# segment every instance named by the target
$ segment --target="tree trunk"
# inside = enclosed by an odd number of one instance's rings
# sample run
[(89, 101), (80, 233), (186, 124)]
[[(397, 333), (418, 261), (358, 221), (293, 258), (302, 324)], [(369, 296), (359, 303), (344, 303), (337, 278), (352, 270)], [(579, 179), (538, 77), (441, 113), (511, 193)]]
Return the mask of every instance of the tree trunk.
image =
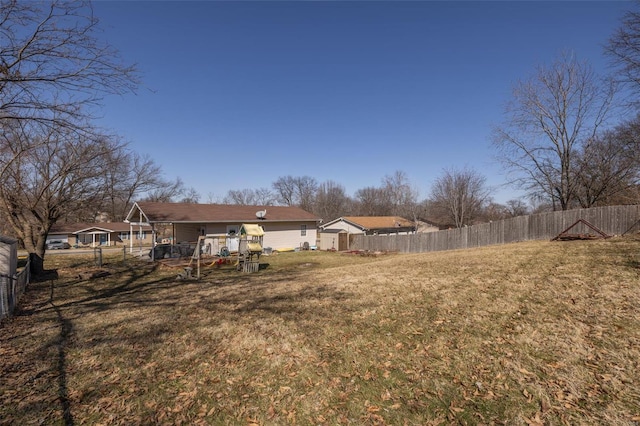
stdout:
[(39, 231), (34, 232), (33, 226), (28, 223), (22, 223), (22, 228), (18, 229), (23, 237), (23, 243), (29, 255), (31, 263), (31, 272), (34, 276), (43, 275), (45, 272), (44, 265), (44, 261), (46, 249), (46, 236), (51, 226), (47, 226), (47, 232)]
[(29, 253), (30, 261), (30, 272), (35, 276), (40, 276), (44, 274), (44, 261), (43, 257), (35, 253)]

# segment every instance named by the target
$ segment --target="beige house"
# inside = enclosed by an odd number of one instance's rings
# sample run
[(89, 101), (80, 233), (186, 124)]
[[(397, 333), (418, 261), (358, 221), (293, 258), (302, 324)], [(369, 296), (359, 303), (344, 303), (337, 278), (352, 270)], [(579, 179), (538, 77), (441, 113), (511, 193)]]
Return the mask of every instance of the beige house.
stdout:
[(48, 234), (46, 242), (48, 248), (81, 247), (116, 246), (121, 246), (125, 245), (134, 246), (143, 246), (150, 247), (152, 240), (151, 226), (144, 226), (133, 229), (127, 224), (122, 222), (100, 222), (98, 223), (70, 223), (56, 224)]
[(154, 241), (178, 244), (187, 242), (194, 243), (201, 237), (210, 239), (209, 250), (211, 254), (216, 254), (220, 248), (217, 242), (224, 238), (223, 244), (234, 250), (240, 228), (244, 224), (259, 224), (265, 232), (263, 243), (264, 249), (281, 250), (294, 250), (304, 248), (316, 248), (317, 229), (320, 218), (297, 207), (281, 206), (265, 206), (210, 204), (145, 202), (136, 202), (130, 211), (125, 220), (132, 229), (142, 226), (151, 226)]

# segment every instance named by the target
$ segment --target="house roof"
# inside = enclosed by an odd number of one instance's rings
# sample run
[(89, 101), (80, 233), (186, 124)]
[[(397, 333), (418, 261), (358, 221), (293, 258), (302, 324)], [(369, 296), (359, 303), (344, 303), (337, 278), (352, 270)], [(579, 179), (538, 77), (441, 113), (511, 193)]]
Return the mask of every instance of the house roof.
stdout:
[(366, 230), (386, 229), (414, 227), (413, 222), (398, 216), (345, 216), (334, 220), (321, 226), (324, 228), (341, 221), (347, 222), (356, 227)]
[(77, 223), (58, 223), (53, 226), (49, 234), (59, 234), (63, 233), (67, 234), (87, 232), (93, 230), (99, 230), (107, 232), (128, 232), (130, 229), (130, 224), (123, 222), (98, 222), (92, 223), (81, 222)]
[[(167, 203), (156, 202), (136, 202), (127, 216), (125, 221), (135, 223), (139, 222), (142, 215), (142, 222), (153, 223), (240, 223), (260, 221), (265, 223), (274, 222), (288, 222), (295, 221), (316, 222), (320, 220), (318, 217), (298, 207), (282, 206), (229, 205), (219, 204)], [(263, 218), (258, 218), (258, 213), (266, 211)]]

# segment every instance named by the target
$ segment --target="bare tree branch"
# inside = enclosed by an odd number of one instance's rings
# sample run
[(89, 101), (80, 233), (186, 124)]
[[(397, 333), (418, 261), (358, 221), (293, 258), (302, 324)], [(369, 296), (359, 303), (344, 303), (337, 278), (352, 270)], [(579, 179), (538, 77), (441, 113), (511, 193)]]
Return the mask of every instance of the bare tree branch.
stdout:
[(467, 225), (472, 224), (474, 219), (480, 215), (486, 202), (489, 200), (489, 189), (485, 186), (486, 178), (476, 171), (468, 168), (460, 170), (452, 169), (448, 170), (444, 170), (442, 175), (434, 182), (431, 192), (431, 206), (437, 210), (441, 211), (457, 228)]
[(134, 66), (124, 65), (115, 50), (106, 44), (99, 42), (97, 37), (98, 21), (94, 16), (89, 3), (55, 1), (50, 3), (7, 1), (1, 1), (0, 6), (0, 33), (4, 41), (0, 45), (0, 119), (23, 120), (35, 120), (47, 125), (80, 129), (85, 125), (86, 119), (91, 117), (90, 108), (99, 104), (105, 94), (122, 94), (134, 91), (138, 83), (137, 71)]
[(575, 201), (578, 183), (572, 170), (574, 163), (573, 159), (583, 143), (594, 137), (611, 112), (616, 88), (611, 82), (603, 82), (596, 77), (588, 64), (578, 62), (572, 54), (565, 53), (550, 67), (539, 67), (535, 75), (528, 80), (518, 83), (513, 89), (513, 98), (507, 107), (505, 124), (494, 130), (493, 140), (502, 164), (510, 174), (513, 183), (533, 196), (545, 197), (564, 210), (572, 206)]

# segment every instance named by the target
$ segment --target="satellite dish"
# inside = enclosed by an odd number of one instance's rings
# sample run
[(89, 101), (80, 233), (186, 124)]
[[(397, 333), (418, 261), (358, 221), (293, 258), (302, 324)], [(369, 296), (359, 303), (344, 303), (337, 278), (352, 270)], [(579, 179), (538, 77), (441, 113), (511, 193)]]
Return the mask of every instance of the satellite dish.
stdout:
[(259, 219), (264, 219), (266, 215), (266, 208), (265, 210), (257, 211), (256, 213), (256, 217)]

